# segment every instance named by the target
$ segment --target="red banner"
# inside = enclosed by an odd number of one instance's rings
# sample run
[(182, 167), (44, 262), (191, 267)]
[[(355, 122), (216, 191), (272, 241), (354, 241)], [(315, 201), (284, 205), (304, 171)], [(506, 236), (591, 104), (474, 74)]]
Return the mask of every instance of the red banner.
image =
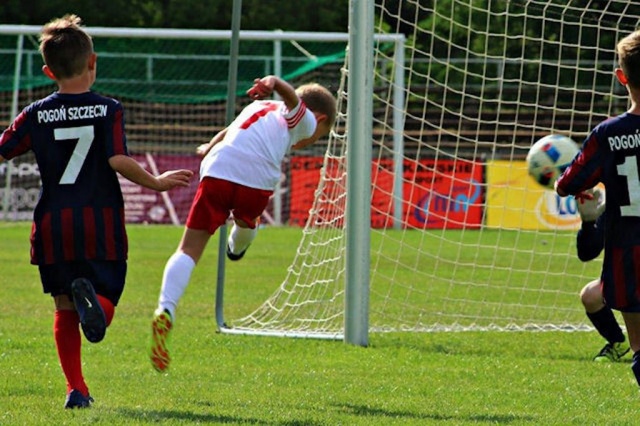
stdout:
[[(480, 163), (462, 160), (423, 160), (417, 161), (405, 160), (403, 165), (402, 202), (403, 211), (401, 218), (402, 227), (427, 228), (477, 228), (481, 227), (483, 194), (482, 189), (483, 167)], [(307, 222), (309, 210), (313, 205), (324, 159), (320, 157), (292, 157), (291, 162), (290, 187), (291, 213), (289, 219), (289, 224), (302, 226)], [(314, 219), (320, 223), (335, 226), (341, 226), (344, 214), (346, 176), (339, 160), (327, 158), (324, 184), (319, 190)], [(372, 162), (372, 177), (371, 226), (375, 228), (392, 227), (394, 222), (393, 165), (392, 160), (381, 160)]]
[(459, 159), (455, 160), (422, 160), (418, 162), (404, 161), (404, 183), (403, 188), (405, 204), (403, 214), (403, 220), (408, 226), (420, 228), (444, 228), (448, 229), (471, 228), (479, 228), (482, 223), (482, 209), (484, 196), (482, 187), (483, 175), (483, 167), (481, 163)]
[(290, 205), (289, 225), (301, 226), (305, 225), (309, 215), (309, 210), (312, 206), (315, 198), (315, 192), (317, 188), (320, 177), (320, 171), (323, 165), (324, 157), (306, 157), (294, 157), (290, 158), (290, 179), (289, 183)]

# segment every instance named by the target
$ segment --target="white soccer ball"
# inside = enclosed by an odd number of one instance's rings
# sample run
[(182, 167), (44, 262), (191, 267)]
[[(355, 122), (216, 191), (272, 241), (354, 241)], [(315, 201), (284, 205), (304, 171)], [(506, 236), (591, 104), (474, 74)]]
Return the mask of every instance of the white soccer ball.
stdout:
[(578, 146), (571, 138), (561, 135), (554, 134), (546, 136), (535, 142), (528, 152), (526, 159), (528, 174), (540, 185), (548, 189), (553, 189), (555, 182), (563, 172), (571, 163), (579, 150)]

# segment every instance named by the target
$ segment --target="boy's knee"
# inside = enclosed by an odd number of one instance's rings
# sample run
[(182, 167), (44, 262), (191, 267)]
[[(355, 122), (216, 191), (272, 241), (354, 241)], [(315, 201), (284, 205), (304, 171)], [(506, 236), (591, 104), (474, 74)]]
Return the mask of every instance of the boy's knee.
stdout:
[(587, 284), (581, 291), (580, 294), (580, 298), (582, 303), (587, 311), (588, 312), (596, 312), (601, 309), (604, 305), (602, 295), (599, 286), (592, 283)]

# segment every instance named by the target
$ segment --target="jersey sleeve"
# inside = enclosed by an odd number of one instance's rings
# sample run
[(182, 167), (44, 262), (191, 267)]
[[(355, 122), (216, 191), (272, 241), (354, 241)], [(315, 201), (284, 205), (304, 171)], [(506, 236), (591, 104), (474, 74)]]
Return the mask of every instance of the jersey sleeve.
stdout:
[(108, 134), (108, 143), (106, 144), (107, 158), (117, 155), (128, 155), (128, 151), (126, 141), (124, 111), (123, 107), (119, 102), (115, 102), (114, 109), (112, 116), (112, 120)]
[(289, 129), (295, 128), (299, 124), (303, 118), (307, 110), (306, 106), (302, 100), (299, 100), (298, 105), (290, 111), (285, 114), (285, 118)]
[(563, 173), (557, 181), (557, 187), (566, 193), (571, 195), (575, 195), (583, 191), (594, 187), (600, 182), (602, 171), (602, 162), (603, 156), (600, 152), (600, 145), (598, 136), (599, 132), (599, 125), (591, 133), (585, 141), (580, 151), (573, 160), (569, 167)]
[(315, 116), (306, 106), (301, 100), (298, 107), (291, 111), (290, 116), (287, 116), (288, 128), (292, 143), (294, 144), (303, 139), (311, 137), (316, 129), (317, 123)]
[(18, 156), (27, 152), (31, 149), (32, 143), (29, 128), (29, 123), (27, 110), (25, 109), (18, 115), (8, 128), (4, 131), (0, 137), (0, 156), (8, 160)]

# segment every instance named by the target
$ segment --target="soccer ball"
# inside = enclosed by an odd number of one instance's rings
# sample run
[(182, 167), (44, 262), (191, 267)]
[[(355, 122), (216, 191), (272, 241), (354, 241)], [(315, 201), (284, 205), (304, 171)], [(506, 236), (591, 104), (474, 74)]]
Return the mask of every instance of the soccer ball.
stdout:
[(571, 139), (565, 136), (554, 134), (555, 135), (548, 135), (535, 142), (528, 152), (526, 159), (528, 174), (540, 185), (548, 189), (553, 189), (555, 182), (563, 172), (571, 163), (573, 159), (579, 151), (578, 145)]

